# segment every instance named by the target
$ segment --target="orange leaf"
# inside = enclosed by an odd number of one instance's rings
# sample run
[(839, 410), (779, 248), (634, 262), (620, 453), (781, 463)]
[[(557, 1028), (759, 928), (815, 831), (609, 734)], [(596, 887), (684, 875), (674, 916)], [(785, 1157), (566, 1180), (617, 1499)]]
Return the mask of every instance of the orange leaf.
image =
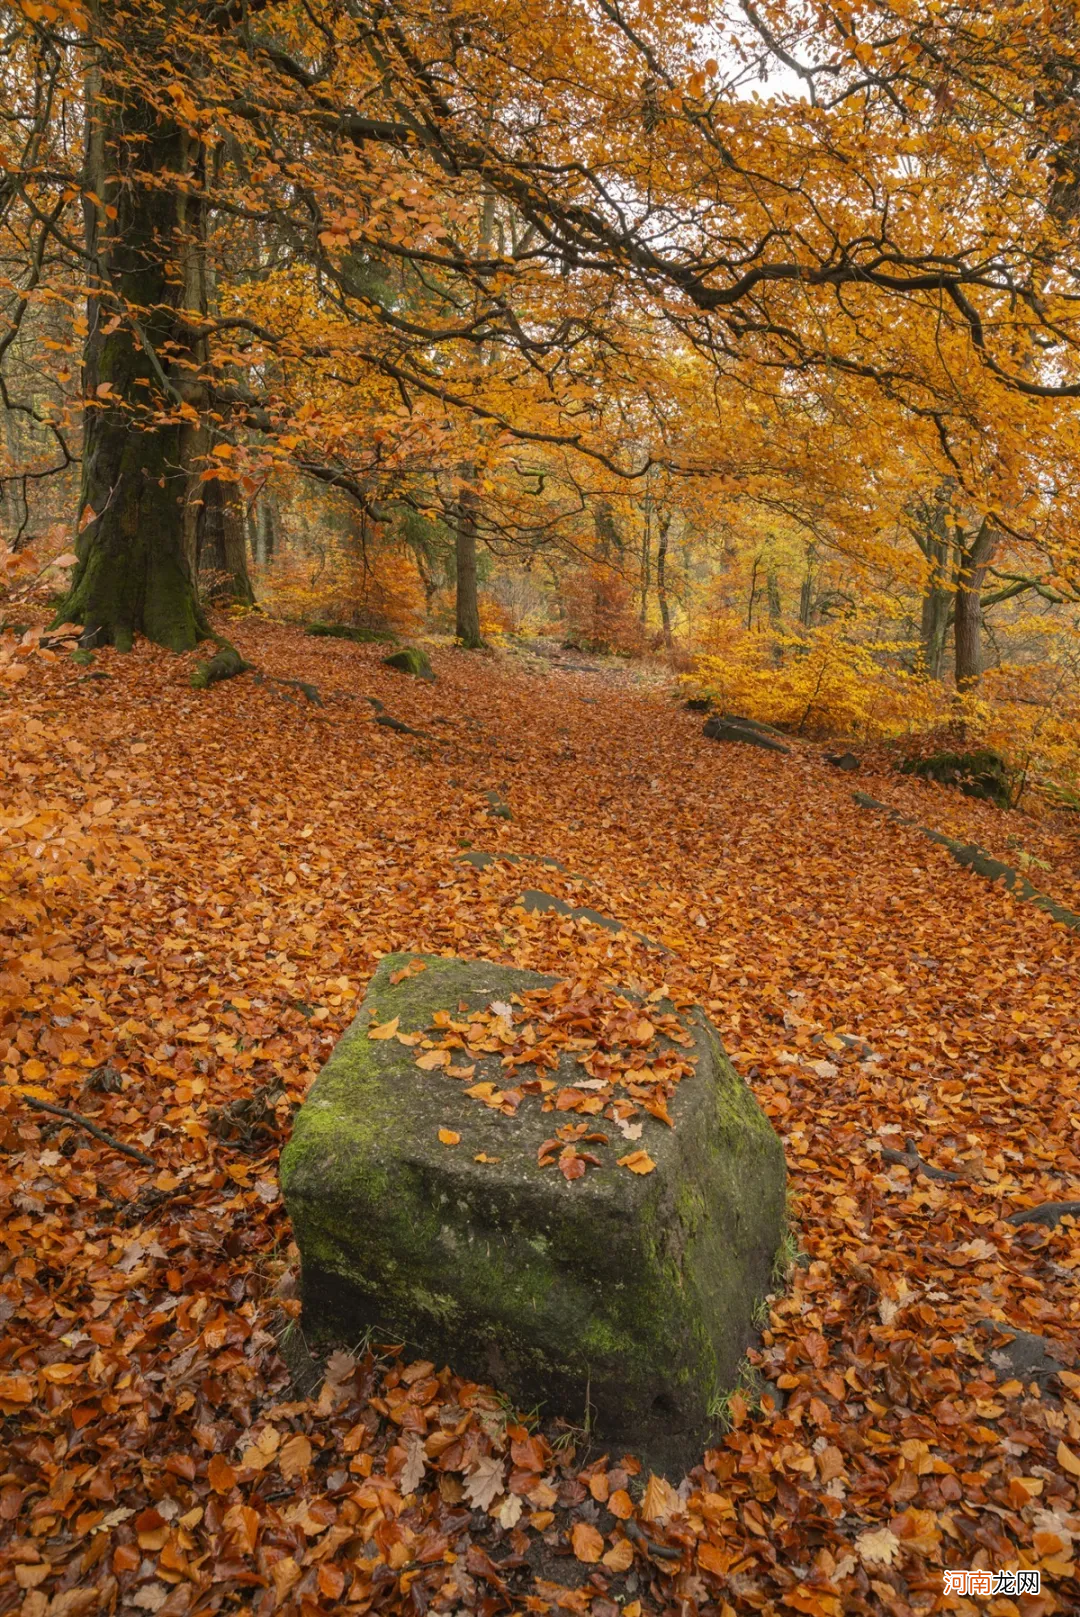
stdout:
[(295, 1434), (282, 1445), (279, 1456), (279, 1463), (282, 1476), (287, 1481), (293, 1477), (307, 1472), (311, 1465), (313, 1454), (312, 1445), (304, 1434)]
[(632, 1564), (634, 1556), (634, 1550), (631, 1541), (626, 1538), (620, 1538), (602, 1557), (603, 1565), (612, 1572), (619, 1573), (627, 1571)]
[(207, 1474), (211, 1489), (215, 1492), (224, 1494), (229, 1492), (237, 1482), (237, 1473), (221, 1454), (215, 1454), (209, 1461)]
[(619, 1165), (628, 1167), (634, 1173), (644, 1175), (652, 1172), (657, 1165), (644, 1149), (639, 1149), (619, 1159)]
[(574, 1527), (571, 1535), (574, 1554), (579, 1561), (590, 1564), (599, 1562), (604, 1548), (603, 1538), (596, 1528), (585, 1522), (577, 1522)]
[(665, 1479), (651, 1473), (642, 1500), (642, 1516), (646, 1521), (664, 1523), (673, 1515), (682, 1511), (682, 1503), (673, 1487)]
[(454, 1131), (446, 1128), (440, 1128), (438, 1132), (438, 1137), (441, 1143), (446, 1146), (451, 1146), (459, 1144), (461, 1137), (460, 1133)]
[(318, 1578), (318, 1585), (320, 1593), (329, 1600), (338, 1600), (343, 1592), (345, 1584), (345, 1576), (343, 1571), (335, 1565), (325, 1564), (319, 1567)]
[(398, 1028), (399, 1018), (395, 1017), (390, 1021), (383, 1024), (369, 1027), (367, 1036), (371, 1040), (388, 1040), (394, 1037)]
[(632, 1518), (634, 1510), (633, 1503), (628, 1493), (623, 1489), (618, 1489), (611, 1493), (607, 1506), (610, 1513), (618, 1519), (627, 1520)]

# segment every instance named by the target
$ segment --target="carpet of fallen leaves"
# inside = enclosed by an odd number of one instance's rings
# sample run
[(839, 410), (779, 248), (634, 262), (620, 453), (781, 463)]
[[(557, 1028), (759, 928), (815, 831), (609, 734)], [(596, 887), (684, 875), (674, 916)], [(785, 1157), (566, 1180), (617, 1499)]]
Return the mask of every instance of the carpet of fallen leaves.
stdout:
[[(1002, 853), (1017, 835), (1063, 894), (1075, 890), (1080, 853), (1066, 834), (891, 775), (838, 776), (809, 745), (784, 758), (702, 739), (701, 720), (664, 693), (507, 657), (435, 651), (435, 686), (381, 668), (378, 648), (323, 641), (249, 617), (229, 631), (263, 675), (314, 681), (323, 701), (251, 673), (201, 694), (188, 688), (189, 661), (145, 647), (77, 668), (66, 655), (27, 657), (25, 678), (0, 688), (0, 1520), (0, 1611), (47, 1617), (98, 1613), (320, 1612), (653, 1614), (1042, 1613), (1077, 1611), (1080, 1459), (1078, 1224), (1008, 1224), (1008, 1212), (1080, 1194), (1078, 937), (966, 871), (916, 833), (853, 805), (852, 785)], [(735, 1397), (728, 1428), (679, 1488), (522, 1420), (450, 1368), (359, 1351), (336, 1354), (311, 1398), (299, 1398), (275, 1349), (275, 1330), (298, 1307), (275, 1161), (291, 1115), (388, 949), (476, 955), (704, 1005), (785, 1142), (801, 1257), (770, 1307), (758, 1364), (776, 1394), (757, 1409)], [(942, 1567), (1040, 1567), (1042, 1595), (973, 1602), (940, 1594)], [(1051, 1340), (1072, 1370), (1047, 1387), (1003, 1378), (997, 1352), (1010, 1327)], [(627, 923), (618, 937), (587, 919), (521, 907), (528, 886)], [(960, 1177), (938, 1180), (882, 1154), (912, 1140), (923, 1160)], [(30, 1102), (77, 1110), (136, 1157)], [(378, 726), (370, 696), (423, 736)], [(481, 869), (458, 858), (467, 845), (500, 855)]]

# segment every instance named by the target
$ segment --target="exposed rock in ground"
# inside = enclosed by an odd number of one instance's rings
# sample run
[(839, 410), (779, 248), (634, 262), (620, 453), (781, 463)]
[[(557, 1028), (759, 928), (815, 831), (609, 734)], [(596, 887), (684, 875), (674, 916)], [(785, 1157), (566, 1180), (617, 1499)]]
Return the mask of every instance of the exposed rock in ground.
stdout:
[[(430, 1029), (437, 1011), (461, 1017), (555, 980), (489, 963), (397, 955), (383, 957), (357, 1018), (339, 1042), (300, 1111), (281, 1163), (282, 1186), (302, 1258), (303, 1334), (313, 1346), (354, 1342), (368, 1328), (500, 1386), (517, 1405), (581, 1422), (589, 1408), (598, 1442), (644, 1453), (649, 1463), (678, 1473), (696, 1458), (720, 1399), (736, 1384), (758, 1302), (768, 1292), (785, 1225), (785, 1171), (781, 1144), (700, 1010), (683, 1018), (698, 1063), (669, 1102), (674, 1128), (648, 1117), (643, 1140), (656, 1167), (640, 1174), (617, 1162), (632, 1148), (605, 1116), (587, 1118), (599, 1164), (572, 1181), (538, 1162), (538, 1152), (561, 1118), (528, 1093), (510, 1117), (465, 1092), (479, 1081), (507, 1084), (499, 1055), (482, 1057), (465, 1080), (417, 1067), (417, 1050), (396, 1038)], [(569, 1050), (552, 1078), (567, 1086), (582, 1075)]]
[(976, 1329), (985, 1345), (986, 1358), (999, 1382), (1017, 1378), (1027, 1386), (1033, 1381), (1045, 1391), (1055, 1392), (1059, 1370), (1068, 1367), (1067, 1351), (1054, 1341), (1036, 1334), (1017, 1330), (1003, 1322), (986, 1319), (978, 1322)]
[(992, 802), (1003, 808), (1011, 806), (1011, 782), (1008, 767), (1000, 755), (990, 749), (985, 748), (969, 753), (942, 752), (923, 758), (907, 760), (901, 767), (901, 772), (949, 785), (958, 786), (965, 795)]
[(790, 749), (758, 727), (742, 720), (735, 720), (716, 715), (706, 719), (702, 733), (710, 739), (750, 745), (781, 754), (789, 754)]
[(423, 650), (417, 647), (406, 647), (381, 659), (386, 666), (434, 683), (435, 675), (427, 655)]

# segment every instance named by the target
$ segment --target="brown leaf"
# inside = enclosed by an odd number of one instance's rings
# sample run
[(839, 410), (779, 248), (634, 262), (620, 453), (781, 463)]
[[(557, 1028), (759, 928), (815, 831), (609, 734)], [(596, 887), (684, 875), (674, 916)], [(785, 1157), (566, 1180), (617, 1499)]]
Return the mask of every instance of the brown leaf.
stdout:
[(289, 1480), (294, 1477), (305, 1474), (310, 1468), (313, 1456), (312, 1446), (308, 1438), (300, 1432), (291, 1437), (282, 1445), (278, 1457), (279, 1468), (284, 1479)]

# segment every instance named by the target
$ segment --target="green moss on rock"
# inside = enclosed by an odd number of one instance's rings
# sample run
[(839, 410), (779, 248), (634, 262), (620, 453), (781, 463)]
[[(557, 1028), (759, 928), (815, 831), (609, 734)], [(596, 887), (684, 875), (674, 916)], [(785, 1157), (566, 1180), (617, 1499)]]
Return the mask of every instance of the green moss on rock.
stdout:
[[(394, 985), (389, 977), (413, 957), (388, 955), (379, 966), (357, 1019), (339, 1041), (298, 1116), (281, 1164), (282, 1186), (301, 1254), (304, 1335), (316, 1344), (355, 1340), (368, 1327), (501, 1388), (520, 1404), (581, 1421), (588, 1409), (600, 1440), (642, 1451), (653, 1464), (676, 1470), (699, 1452), (718, 1389), (733, 1386), (785, 1231), (785, 1175), (781, 1144), (700, 1011), (686, 1018), (699, 1059), (695, 1074), (679, 1085), (671, 1107), (674, 1131), (649, 1118), (642, 1141), (658, 1166), (644, 1177), (617, 1166), (628, 1147), (613, 1124), (596, 1119), (609, 1144), (595, 1147), (603, 1165), (573, 1183), (537, 1164), (537, 1149), (559, 1120), (529, 1096), (511, 1119), (466, 1096), (461, 1082), (416, 1068), (413, 1050), (391, 1040), (369, 1041), (367, 1026), (397, 1017), (403, 1034), (428, 1028), (437, 1009), (478, 1009), (553, 980), (487, 963), (426, 957), (425, 970)], [(474, 1075), (502, 1080), (497, 1056)], [(441, 1127), (461, 1134), (457, 1147), (439, 1143)], [(570, 1055), (556, 1078), (568, 1083), (575, 1073)]]
[(384, 665), (432, 682), (436, 679), (428, 657), (421, 648), (405, 647), (383, 659)]
[(966, 796), (993, 802), (1004, 809), (1011, 806), (1011, 775), (1005, 760), (991, 749), (984, 748), (968, 753), (943, 752), (923, 758), (907, 760), (901, 767), (902, 772), (948, 785), (957, 785)]
[(397, 635), (390, 629), (378, 629), (338, 623), (314, 622), (306, 626), (306, 634), (313, 637), (324, 637), (340, 639), (362, 644), (375, 643), (397, 643)]

